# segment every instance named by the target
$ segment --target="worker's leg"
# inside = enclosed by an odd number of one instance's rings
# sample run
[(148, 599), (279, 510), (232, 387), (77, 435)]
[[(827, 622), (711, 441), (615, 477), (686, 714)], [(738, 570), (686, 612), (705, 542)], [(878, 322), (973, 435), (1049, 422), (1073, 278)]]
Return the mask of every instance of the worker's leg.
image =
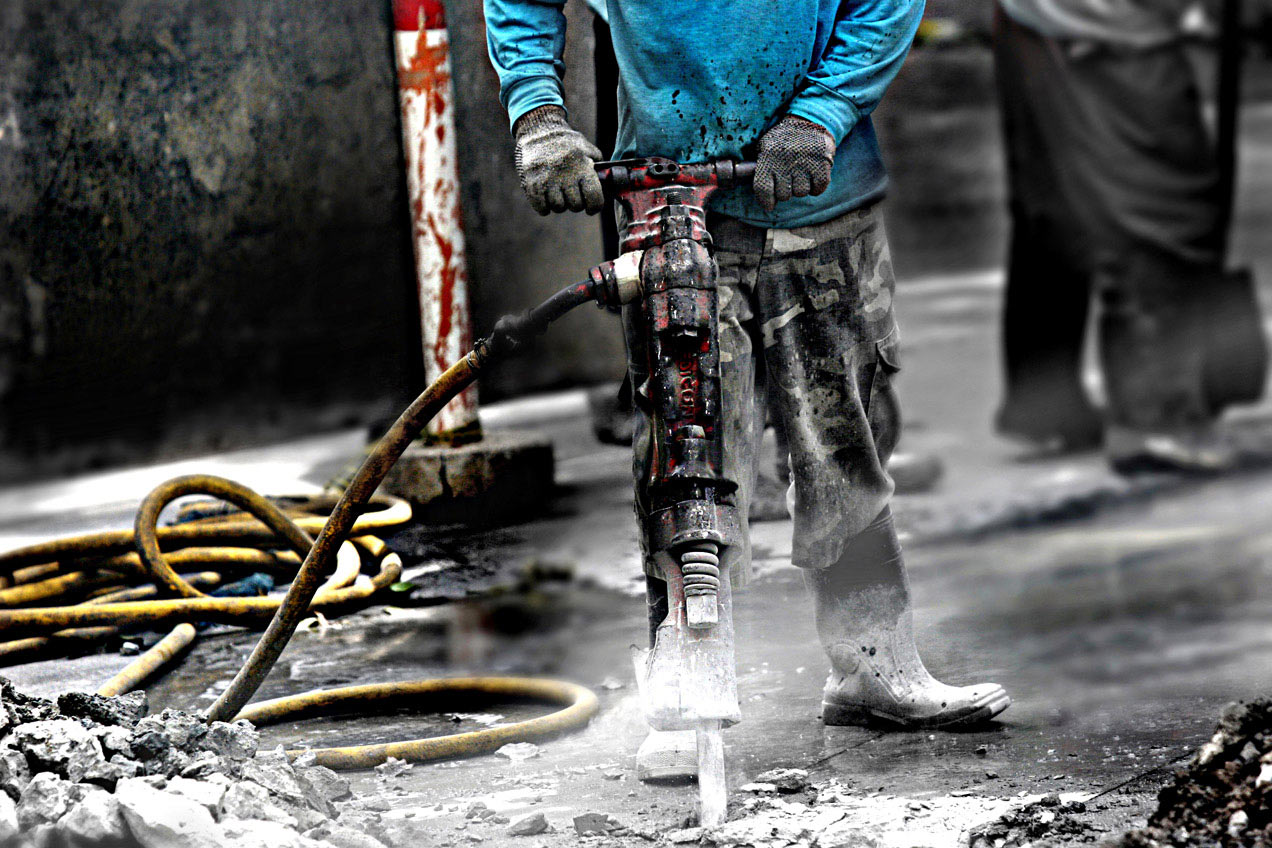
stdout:
[(1009, 20), (999, 9), (995, 26), (994, 49), (1007, 169), (1011, 228), (1002, 329), (1004, 395), (995, 423), (1004, 434), (1067, 450), (1099, 444), (1104, 424), (1085, 394), (1081, 381), (1081, 359), (1091, 297), (1094, 246), (1079, 212), (1072, 207), (1060, 184), (1066, 179), (1056, 151), (1069, 144), (1066, 114), (1070, 109), (1068, 90), (1052, 67), (1057, 61), (1048, 42)]
[(1216, 159), (1202, 120), (1201, 104), (1192, 70), (1179, 44), (1136, 50), (1111, 44), (1075, 45), (1041, 37), (1009, 21), (1000, 22), (999, 64), (1002, 84), (1027, 92), (1009, 113), (1026, 115), (1039, 129), (1031, 143), (1064, 179), (1030, 183), (1027, 168), (1018, 168), (1012, 196), (1039, 192), (1062, 203), (1085, 235), (1072, 241), (1086, 249), (1101, 297), (1100, 348), (1109, 404), (1106, 449), (1114, 466), (1122, 470), (1161, 467), (1208, 471), (1228, 466), (1232, 458), (1210, 427), (1227, 398), (1207, 385), (1208, 321), (1215, 283), (1220, 280), (1223, 209)]
[(1089, 399), (1081, 382), (1083, 345), (1091, 298), (1089, 274), (1065, 262), (1067, 251), (1054, 250), (1054, 236), (1047, 231), (1045, 221), (1027, 221), (1014, 215), (1002, 319), (1004, 394), (995, 422), (998, 431), (1009, 437), (1023, 439), (1042, 447), (1063, 451), (1097, 447), (1102, 440), (1103, 420)]
[[(755, 476), (755, 456), (763, 426), (762, 375), (757, 375), (753, 337), (756, 333), (752, 297), (765, 231), (733, 220), (713, 217), (710, 223), (718, 269), (719, 312), (718, 317), (724, 443), (722, 475), (737, 486), (733, 496), (740, 522), (741, 535), (722, 551), (722, 565), (736, 588), (748, 582), (750, 571), (749, 533), (746, 520)], [(625, 312), (629, 354), (629, 369), (637, 413), (633, 453), (637, 517), (643, 523), (647, 508), (646, 486), (649, 472), (651, 423), (646, 387), (645, 336), (638, 310), (630, 307)], [(637, 752), (637, 774), (640, 779), (671, 779), (691, 776), (696, 773), (696, 745), (693, 732), (651, 732)], [(656, 551), (649, 551), (644, 532), (641, 533), (646, 573), (651, 647), (668, 612), (667, 588)]]
[(888, 505), (894, 486), (884, 467), (900, 433), (899, 407), (891, 382), (898, 369), (897, 336), (892, 307), (894, 280), (879, 210), (874, 207), (852, 212), (825, 224), (789, 230), (770, 230), (756, 291), (769, 390), (789, 436), (794, 483), (793, 562), (804, 569), (815, 603), (818, 632), (833, 667), (824, 696), (824, 718), (829, 724), (856, 723), (875, 716), (908, 725), (935, 725), (990, 717), (1011, 703), (1001, 688), (991, 684), (958, 688), (939, 683), (928, 674), (914, 648), (909, 588)]
[(1207, 321), (1221, 295), (1222, 214), (1216, 158), (1202, 121), (1202, 108), (1191, 67), (1178, 44), (1145, 51), (1108, 49), (1065, 63), (1084, 120), (1076, 124), (1093, 179), (1102, 182), (1100, 197), (1109, 217), (1109, 235), (1097, 272), (1101, 298), (1100, 351), (1108, 398), (1108, 452), (1114, 467), (1124, 471), (1164, 468), (1204, 471), (1220, 470), (1233, 464), (1233, 454), (1212, 428), (1224, 399), (1213, 396), (1207, 383), (1208, 335), (1216, 330)]

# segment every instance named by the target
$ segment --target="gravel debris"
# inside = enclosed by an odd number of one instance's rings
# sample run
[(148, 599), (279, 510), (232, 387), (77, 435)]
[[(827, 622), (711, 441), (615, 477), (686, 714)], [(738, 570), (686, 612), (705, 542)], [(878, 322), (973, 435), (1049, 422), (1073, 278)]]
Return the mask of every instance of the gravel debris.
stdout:
[(381, 780), (386, 780), (396, 778), (407, 772), (412, 768), (412, 764), (398, 758), (390, 756), (384, 763), (374, 767), (374, 771)]
[(816, 794), (815, 801), (806, 794), (765, 794), (746, 798), (737, 812), (721, 826), (707, 829), (685, 827), (663, 835), (674, 844), (698, 843), (716, 848), (786, 848), (793, 845), (814, 848), (967, 848), (966, 831), (969, 825), (993, 822), (1020, 802), (1002, 798), (935, 796), (919, 799), (860, 792), (833, 780), (806, 786)]
[(779, 793), (793, 793), (801, 791), (809, 785), (809, 774), (806, 770), (794, 768), (779, 768), (770, 770), (759, 775), (755, 778), (755, 783), (772, 785)]
[(1088, 811), (1085, 803), (1078, 801), (1065, 802), (1057, 795), (1053, 794), (1010, 811), (995, 821), (972, 829), (969, 833), (969, 848), (1013, 848), (1039, 844), (1056, 839), (1092, 841), (1101, 833), (1080, 816)]
[(496, 756), (502, 756), (513, 762), (519, 762), (538, 757), (540, 753), (539, 746), (533, 743), (523, 742), (505, 744), (495, 751)]
[(81, 693), (65, 693), (56, 702), (24, 694), (0, 677), (0, 844), (7, 846), (116, 845), (167, 848), (402, 848), (419, 840), (406, 838), (394, 842), (373, 812), (337, 808), (336, 803), (352, 797), (348, 780), (321, 765), (294, 767), (281, 749), (260, 752), (258, 732), (247, 721), (206, 723), (200, 716), (171, 709), (149, 716), (144, 692), (113, 698)]
[(1145, 848), (1149, 846), (1272, 845), (1272, 698), (1231, 704), (1225, 710), (1212, 737), (1175, 776), (1173, 782), (1159, 791), (1157, 808), (1143, 828), (1126, 833), (1117, 844), (1123, 848)]
[(607, 834), (623, 829), (623, 825), (613, 819), (608, 814), (597, 812), (588, 812), (573, 818), (573, 824), (576, 832), (579, 836), (590, 834)]
[(510, 824), (507, 831), (513, 836), (533, 836), (548, 832), (549, 824), (543, 812), (536, 812), (519, 818)]

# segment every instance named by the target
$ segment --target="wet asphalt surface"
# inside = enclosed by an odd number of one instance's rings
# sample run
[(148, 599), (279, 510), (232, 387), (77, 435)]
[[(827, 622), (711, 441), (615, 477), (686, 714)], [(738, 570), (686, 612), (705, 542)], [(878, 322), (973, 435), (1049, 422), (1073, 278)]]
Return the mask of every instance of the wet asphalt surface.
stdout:
[[(956, 684), (989, 678), (1006, 686), (1016, 700), (998, 723), (970, 731), (909, 733), (821, 726), (817, 713), (825, 669), (798, 571), (774, 568), (737, 597), (739, 686), (745, 721), (725, 733), (732, 788), (775, 766), (805, 767), (815, 781), (835, 779), (856, 790), (922, 799), (956, 792), (998, 797), (1055, 792), (1098, 793), (1185, 753), (1205, 740), (1225, 703), (1266, 693), (1272, 668), (1272, 481), (1263, 475), (1216, 481), (1087, 520), (1002, 535), (982, 542), (918, 547), (908, 552), (921, 650), (934, 674)], [(545, 578), (527, 579), (518, 542), (533, 524), (480, 534), (489, 562), (508, 550), (514, 559), (470, 586), (471, 600), (428, 608), (375, 608), (340, 620), (333, 628), (297, 634), (259, 698), (354, 683), (474, 673), (555, 676), (589, 685), (600, 695), (601, 712), (586, 730), (542, 744), (537, 756), (517, 763), (495, 756), (414, 768), (390, 781), (359, 772), (354, 785), (361, 796), (387, 798), (387, 817), (436, 844), (478, 836), (491, 843), (519, 842), (499, 825), (465, 824), (463, 811), (477, 798), (508, 816), (542, 810), (559, 831), (537, 840), (570, 845), (572, 816), (597, 810), (635, 828), (666, 831), (692, 816), (695, 798), (693, 786), (645, 786), (633, 780), (633, 754), (644, 734), (627, 649), (644, 638), (644, 607), (639, 597), (561, 576), (564, 562)], [(542, 713), (540, 705), (455, 704), (456, 714), (363, 716), (316, 720), (267, 729), (267, 745), (357, 744), (467, 730)], [(149, 688), (153, 707), (206, 707), (240, 664), (252, 642), (243, 634), (207, 635), (179, 668)], [(1151, 775), (1099, 803), (1114, 829), (1145, 816), (1160, 777)], [(45, 667), (47, 689), (95, 680), (122, 659), (98, 656)], [(41, 666), (13, 668), (18, 681), (37, 682)], [(767, 532), (790, 532), (786, 521), (765, 525)]]
[[(837, 781), (854, 791), (918, 799), (953, 796), (996, 798), (1107, 790), (1178, 758), (1205, 740), (1225, 703), (1267, 693), (1272, 669), (1272, 479), (1266, 472), (1177, 486), (1160, 495), (1107, 504), (1088, 516), (964, 540), (906, 544), (921, 652), (934, 674), (954, 684), (993, 679), (1016, 699), (999, 723), (971, 731), (907, 733), (822, 726), (817, 712), (826, 668), (799, 573), (789, 565), (790, 522), (766, 522), (753, 527), (758, 580), (736, 598), (739, 680), (744, 721), (725, 732), (730, 785), (736, 789), (771, 767), (804, 767), (815, 782)], [(584, 416), (546, 417), (537, 423), (556, 437), (558, 491), (540, 514), (497, 529), (409, 528), (388, 540), (402, 554), (415, 590), (320, 630), (297, 633), (258, 698), (333, 686), (475, 673), (550, 676), (589, 685), (600, 696), (601, 712), (585, 730), (542, 744), (536, 757), (516, 763), (497, 756), (418, 767), (386, 781), (367, 771), (354, 776), (355, 791), (419, 844), (576, 844), (570, 821), (584, 812), (601, 812), (642, 832), (664, 832), (690, 820), (697, 800), (694, 786), (644, 786), (633, 779), (634, 754), (644, 732), (627, 649), (647, 637), (630, 497), (630, 452), (594, 442)], [(900, 387), (911, 423), (904, 441), (944, 457), (948, 475), (933, 493), (896, 500), (901, 527), (917, 509), (951, 510), (972, 490), (1011, 502), (1016, 489), (1102, 468), (1098, 454), (1042, 461), (990, 439), (986, 410), (996, 390), (983, 371), (965, 368), (992, 347), (994, 290), (979, 285), (898, 293), (913, 355)], [(454, 714), (333, 717), (266, 729), (266, 744), (292, 746), (370, 743), (469, 730), (544, 713), (542, 705), (454, 704)], [(148, 687), (153, 707), (204, 708), (245, 660), (253, 635), (208, 632), (177, 668)], [(128, 660), (112, 655), (13, 667), (6, 672), (24, 687), (45, 694), (97, 685)], [(1090, 818), (1117, 833), (1149, 814), (1163, 770), (1094, 801)], [(530, 839), (509, 836), (503, 824), (465, 822), (464, 811), (477, 799), (510, 818), (542, 810), (556, 831)], [(319, 483), (348, 461), (342, 456), (316, 463), (302, 477)], [(82, 520), (126, 525), (131, 507), (111, 507), (107, 514), (85, 513)], [(76, 529), (77, 518), (68, 515), (57, 530)], [(614, 839), (642, 845), (640, 835)]]
[[(736, 597), (739, 679), (744, 721), (725, 732), (730, 785), (736, 789), (771, 767), (805, 767), (815, 782), (836, 780), (855, 791), (919, 799), (946, 796), (1004, 798), (1060, 792), (1099, 793), (1168, 763), (1204, 742), (1225, 703), (1267, 693), (1272, 666), (1272, 475), (1255, 473), (1177, 486), (1158, 496), (1126, 500), (1079, 518), (961, 540), (906, 544), (921, 652), (934, 674), (954, 684), (993, 679), (1016, 699), (999, 723), (967, 732), (902, 733), (822, 726), (817, 713), (826, 668), (799, 573), (789, 565), (791, 523), (776, 520), (753, 526), (758, 580)], [(597, 691), (602, 709), (587, 729), (543, 744), (536, 757), (515, 763), (499, 756), (421, 766), (386, 781), (369, 772), (355, 774), (354, 789), (419, 844), (575, 844), (573, 816), (600, 811), (637, 830), (663, 832), (690, 820), (697, 800), (694, 786), (644, 786), (633, 779), (634, 754), (644, 732), (627, 649), (647, 637), (630, 494), (630, 452), (594, 442), (584, 416), (547, 417), (537, 423), (556, 438), (558, 491), (540, 514), (497, 529), (409, 528), (388, 540), (402, 554), (415, 590), (321, 630), (298, 633), (258, 696), (264, 698), (333, 686), (475, 673), (550, 676), (582, 683)], [(900, 387), (911, 422), (903, 443), (942, 455), (948, 475), (933, 493), (896, 500), (901, 527), (917, 510), (951, 510), (970, 492), (1011, 501), (1018, 486), (1042, 484), (1102, 467), (1098, 454), (1042, 461), (991, 439), (986, 418), (996, 386), (967, 365), (991, 349), (994, 290), (979, 285), (898, 293), (913, 355)], [(542, 705), (454, 704), (454, 714), (332, 717), (266, 729), (266, 742), (290, 747), (379, 742), (469, 730), (544, 713)], [(149, 687), (153, 707), (204, 708), (243, 662), (255, 637), (240, 633), (208, 633), (178, 667)], [(128, 660), (115, 655), (9, 668), (21, 686), (44, 693), (95, 686)], [(1148, 815), (1163, 770), (1093, 802), (1091, 818), (1108, 831), (1118, 832)], [(508, 836), (505, 824), (467, 823), (463, 812), (477, 799), (510, 818), (542, 810), (556, 831), (531, 839)], [(342, 457), (315, 464), (303, 477), (319, 483), (348, 461)], [(84, 518), (126, 524), (131, 507)]]

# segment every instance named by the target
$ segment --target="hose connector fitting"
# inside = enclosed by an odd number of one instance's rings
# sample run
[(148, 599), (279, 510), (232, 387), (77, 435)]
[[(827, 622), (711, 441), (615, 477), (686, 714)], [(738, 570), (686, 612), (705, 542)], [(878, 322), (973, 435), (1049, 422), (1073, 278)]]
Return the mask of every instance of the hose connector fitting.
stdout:
[(614, 260), (605, 262), (591, 269), (590, 274), (597, 302), (602, 308), (616, 308), (639, 299), (643, 290), (640, 276), (641, 262), (645, 251), (636, 250), (622, 254)]

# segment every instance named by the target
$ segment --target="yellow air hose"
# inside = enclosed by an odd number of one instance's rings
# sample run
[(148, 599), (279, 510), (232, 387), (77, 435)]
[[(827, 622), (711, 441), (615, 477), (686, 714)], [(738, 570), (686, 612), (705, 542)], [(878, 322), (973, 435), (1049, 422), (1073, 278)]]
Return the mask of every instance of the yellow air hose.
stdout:
[[(160, 485), (142, 501), (133, 530), (87, 534), (26, 547), (0, 556), (0, 634), (10, 639), (0, 645), (0, 663), (112, 636), (121, 628), (167, 626), (175, 629), (99, 689), (99, 695), (117, 695), (133, 690), (190, 646), (196, 635), (192, 620), (255, 627), (268, 620), (268, 626), (242, 668), (205, 716), (210, 721), (244, 718), (263, 724), (335, 710), (365, 712), (367, 708), (405, 705), (445, 710), (447, 697), (546, 701), (565, 707), (554, 713), (503, 727), (427, 739), (314, 751), (320, 763), (334, 767), (369, 768), (392, 756), (415, 763), (483, 754), (512, 742), (538, 740), (583, 726), (598, 712), (597, 698), (587, 689), (567, 682), (508, 677), (466, 678), (396, 682), (318, 691), (247, 706), (303, 618), (316, 612), (334, 613), (367, 606), (401, 577), (401, 560), (373, 533), (404, 525), (412, 517), (406, 502), (374, 494), (385, 475), (432, 418), (494, 358), (515, 348), (518, 337), (541, 332), (551, 320), (592, 297), (585, 284), (566, 288), (525, 317), (502, 321), (495, 333), (440, 376), (403, 413), (369, 453), (339, 498), (315, 498), (287, 511), (239, 483), (208, 475), (179, 476)], [(253, 572), (294, 573), (285, 597), (213, 597), (202, 591), (235, 573)], [(170, 527), (156, 527), (161, 511), (176, 498), (194, 494), (211, 495), (243, 511)], [(369, 581), (358, 581), (364, 558), (378, 569)], [(28, 606), (55, 598), (65, 601), (62, 606)], [(292, 552), (274, 552), (281, 539)], [(140, 578), (154, 585), (128, 586)]]

